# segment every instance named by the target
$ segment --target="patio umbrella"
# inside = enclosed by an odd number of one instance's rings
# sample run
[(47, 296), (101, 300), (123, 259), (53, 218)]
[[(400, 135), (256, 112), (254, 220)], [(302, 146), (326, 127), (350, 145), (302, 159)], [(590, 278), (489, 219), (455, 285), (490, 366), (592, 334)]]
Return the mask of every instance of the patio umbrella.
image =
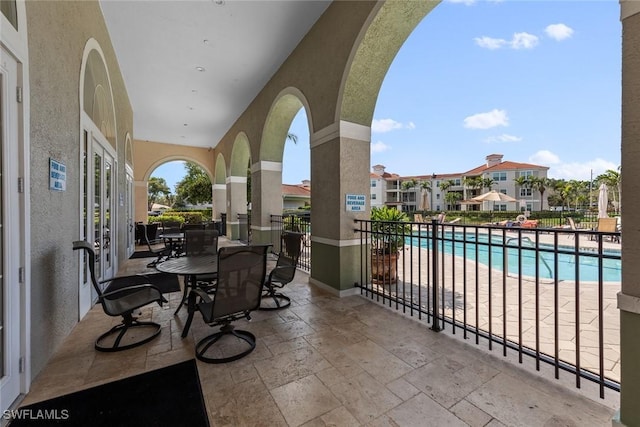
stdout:
[(598, 218), (608, 218), (607, 208), (608, 206), (608, 189), (606, 184), (602, 183), (599, 188), (598, 203)]
[(495, 190), (492, 190), (479, 196), (473, 197), (471, 200), (482, 202), (486, 201), (503, 202), (517, 202), (517, 199)]

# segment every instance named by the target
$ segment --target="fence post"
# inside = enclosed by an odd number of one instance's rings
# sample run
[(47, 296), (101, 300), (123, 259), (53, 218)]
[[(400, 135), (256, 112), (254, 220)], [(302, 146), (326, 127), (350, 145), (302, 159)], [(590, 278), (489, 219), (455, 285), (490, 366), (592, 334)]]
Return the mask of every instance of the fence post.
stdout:
[(438, 282), (438, 242), (437, 238), (438, 234), (438, 219), (432, 219), (431, 226), (432, 224), (431, 239), (432, 263), (432, 301), (433, 321), (431, 330), (438, 332), (442, 330), (439, 317), (438, 288), (437, 284)]

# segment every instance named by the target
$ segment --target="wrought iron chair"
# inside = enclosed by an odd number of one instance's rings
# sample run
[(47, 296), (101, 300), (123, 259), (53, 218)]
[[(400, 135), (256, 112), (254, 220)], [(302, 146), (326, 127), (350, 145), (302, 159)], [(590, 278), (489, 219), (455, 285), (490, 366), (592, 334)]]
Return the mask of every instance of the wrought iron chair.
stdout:
[[(146, 224), (141, 224), (144, 229), (144, 239), (149, 251), (157, 258), (146, 266), (150, 268), (155, 267), (156, 264), (165, 260), (171, 256), (172, 252), (172, 248), (162, 241), (155, 239), (151, 240), (149, 234), (149, 229), (150, 225)], [(161, 246), (157, 246), (160, 242)]]
[[(250, 320), (250, 313), (259, 308), (263, 283), (266, 272), (266, 261), (267, 251), (270, 245), (258, 245), (254, 246), (236, 246), (219, 248), (218, 279), (214, 294), (209, 294), (202, 289), (197, 288), (190, 290), (188, 308), (188, 317), (181, 337), (186, 337), (196, 311), (200, 312), (205, 323), (211, 326), (220, 326), (220, 331), (205, 337), (196, 343), (196, 356), (199, 360), (209, 363), (223, 363), (237, 360), (251, 353), (255, 347), (255, 337), (251, 332), (235, 329), (232, 323), (237, 320), (244, 318)], [(237, 338), (235, 345), (214, 345), (223, 339), (226, 341), (233, 337)]]
[[(156, 301), (160, 305), (167, 301), (158, 288), (146, 282), (148, 279), (144, 276), (130, 276), (114, 278), (103, 282), (98, 282), (95, 276), (95, 253), (91, 244), (85, 241), (73, 241), (73, 250), (84, 250), (88, 257), (88, 263), (90, 274), (90, 278), (94, 288), (98, 295), (98, 300), (106, 314), (113, 317), (122, 316), (122, 322), (99, 336), (94, 345), (96, 350), (106, 352), (112, 352), (124, 350), (139, 346), (150, 341), (159, 335), (162, 326), (158, 323), (138, 320), (133, 315), (133, 311)], [(131, 334), (126, 344), (122, 344), (123, 340), (131, 329), (139, 330), (139, 328), (151, 331), (140, 338), (137, 333)], [(128, 285), (116, 290), (109, 291), (108, 286), (117, 281), (127, 281)], [(109, 345), (107, 339), (111, 337), (115, 335), (113, 342)], [(106, 286), (107, 292), (103, 291), (102, 284)]]
[(262, 298), (261, 310), (273, 310), (282, 309), (290, 306), (291, 301), (289, 297), (278, 291), (294, 279), (303, 245), (303, 233), (289, 232), (284, 232), (281, 237), (281, 250), (278, 256), (275, 268), (271, 270), (264, 285), (264, 291)]

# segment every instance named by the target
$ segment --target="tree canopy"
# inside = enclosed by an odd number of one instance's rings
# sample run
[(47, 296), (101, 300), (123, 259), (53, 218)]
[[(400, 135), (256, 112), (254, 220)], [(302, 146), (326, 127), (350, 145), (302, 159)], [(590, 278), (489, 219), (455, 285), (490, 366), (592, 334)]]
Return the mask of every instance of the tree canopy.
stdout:
[(212, 187), (210, 178), (202, 168), (193, 162), (185, 162), (185, 166), (186, 174), (184, 178), (176, 184), (176, 203), (186, 203), (195, 205), (205, 203), (211, 203), (212, 199)]

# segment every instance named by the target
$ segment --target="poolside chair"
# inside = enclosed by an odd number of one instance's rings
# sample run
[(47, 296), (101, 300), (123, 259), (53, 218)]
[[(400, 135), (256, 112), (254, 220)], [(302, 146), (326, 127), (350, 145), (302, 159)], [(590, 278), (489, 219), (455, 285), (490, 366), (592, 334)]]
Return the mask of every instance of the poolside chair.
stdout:
[[(147, 265), (148, 268), (152, 268), (160, 262), (162, 262), (171, 256), (172, 252), (172, 248), (162, 241), (155, 239), (155, 233), (157, 229), (157, 224), (142, 224), (145, 244), (146, 244), (150, 253), (156, 256), (156, 259), (148, 264)], [(150, 232), (153, 227), (154, 238), (152, 239), (150, 236)]]
[(283, 232), (281, 239), (281, 250), (278, 256), (275, 268), (271, 270), (264, 285), (264, 292), (262, 296), (263, 303), (260, 307), (261, 310), (275, 310), (285, 308), (290, 306), (290, 298), (278, 291), (293, 280), (297, 269), (298, 261), (302, 251), (303, 243), (303, 233)]
[(200, 312), (205, 323), (211, 326), (220, 326), (220, 330), (199, 340), (196, 345), (196, 357), (203, 362), (212, 363), (223, 363), (237, 360), (251, 353), (256, 345), (256, 338), (251, 332), (234, 329), (233, 322), (242, 318), (251, 319), (250, 312), (259, 309), (264, 280), (266, 273), (267, 251), (270, 245), (257, 245), (255, 246), (237, 246), (223, 247), (219, 249), (218, 281), (215, 293), (211, 295), (197, 288), (191, 290), (189, 296), (189, 314), (182, 334), (183, 338), (187, 336), (191, 322), (196, 311)]
[[(612, 242), (619, 242), (619, 236), (612, 233), (618, 233), (617, 222), (616, 218), (598, 218), (598, 223), (596, 231), (603, 233), (611, 233), (609, 236)], [(593, 238), (597, 239), (597, 235), (593, 235)]]
[[(152, 340), (160, 334), (161, 325), (157, 323), (148, 321), (140, 321), (133, 316), (133, 312), (144, 306), (155, 302), (161, 306), (167, 301), (157, 287), (149, 283), (147, 277), (140, 275), (113, 278), (103, 282), (98, 282), (95, 276), (95, 253), (93, 249), (93, 245), (86, 241), (73, 241), (73, 250), (83, 250), (87, 255), (87, 261), (92, 285), (98, 296), (98, 301), (107, 315), (114, 317), (122, 316), (122, 322), (118, 324), (99, 336), (95, 342), (94, 346), (96, 350), (104, 352), (114, 352), (128, 349), (139, 346)], [(109, 292), (109, 286), (120, 281), (125, 282), (126, 286)], [(106, 285), (105, 292), (102, 285)]]
[(424, 218), (423, 218), (422, 214), (414, 214), (414, 222), (420, 222), (420, 223), (424, 222)]

